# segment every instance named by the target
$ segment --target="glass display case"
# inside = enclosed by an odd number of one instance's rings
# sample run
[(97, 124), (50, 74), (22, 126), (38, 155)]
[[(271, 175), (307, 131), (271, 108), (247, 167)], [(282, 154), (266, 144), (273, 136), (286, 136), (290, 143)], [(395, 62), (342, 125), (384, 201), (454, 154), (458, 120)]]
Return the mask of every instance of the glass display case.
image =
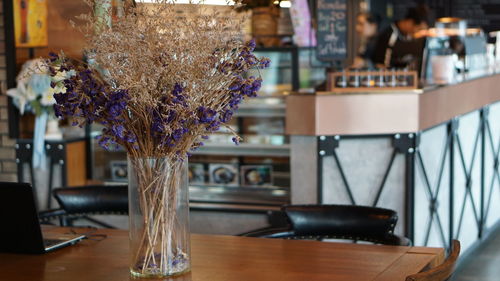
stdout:
[(313, 93), (318, 87), (322, 87), (327, 79), (326, 69), (332, 66), (330, 62), (321, 61), (317, 59), (316, 51), (316, 47), (301, 47), (298, 49), (299, 71), (299, 91), (304, 92), (309, 92)]
[[(190, 198), (192, 202), (227, 204), (283, 205), (290, 202), (289, 188), (290, 184), (290, 148), (288, 138), (285, 134), (285, 99), (289, 92), (305, 88), (312, 88), (323, 82), (325, 75), (324, 65), (315, 60), (314, 49), (291, 47), (287, 48), (268, 48), (255, 50), (258, 57), (269, 57), (272, 62), (268, 69), (252, 72), (247, 75), (262, 76), (264, 82), (258, 97), (244, 102), (229, 125), (235, 131), (244, 139), (238, 146), (231, 141), (233, 135), (229, 130), (224, 128), (210, 137), (201, 148), (193, 152), (189, 160)], [(95, 139), (101, 128), (93, 125), (91, 129), (92, 141), (92, 158), (93, 178), (98, 181), (113, 182), (126, 182), (126, 154), (123, 150), (107, 151), (99, 147)]]

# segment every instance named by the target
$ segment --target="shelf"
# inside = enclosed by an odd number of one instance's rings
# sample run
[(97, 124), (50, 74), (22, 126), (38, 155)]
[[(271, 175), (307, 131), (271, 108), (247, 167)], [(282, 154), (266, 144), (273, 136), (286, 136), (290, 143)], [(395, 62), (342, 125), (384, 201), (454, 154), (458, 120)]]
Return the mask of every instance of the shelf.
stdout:
[(252, 187), (226, 186), (205, 185), (201, 186), (189, 186), (189, 193), (190, 201), (197, 202), (223, 203), (244, 204), (255, 204), (278, 205), (282, 205), (288, 203), (289, 197), (289, 188), (267, 187)]
[[(196, 203), (200, 204), (204, 203), (215, 204), (232, 204), (241, 209), (241, 204), (244, 204), (278, 206), (289, 203), (289, 189), (281, 187), (254, 187), (232, 186), (208, 185), (189, 185), (189, 199), (191, 203)], [(128, 182), (105, 181), (105, 185), (126, 185)]]
[(255, 204), (221, 203), (204, 202), (190, 201), (189, 206), (191, 211), (212, 211), (223, 212), (246, 213), (262, 213), (267, 214), (271, 211), (279, 212), (281, 209), (281, 205), (272, 204), (270, 205)]
[(242, 104), (236, 113), (236, 117), (260, 117), (258, 118), (265, 117), (285, 117), (286, 113), (286, 104), (271, 104), (273, 105), (265, 104)]
[(299, 47), (295, 46), (277, 46), (275, 47), (257, 47), (253, 50), (258, 53), (261, 52), (288, 52), (297, 51)]
[[(288, 144), (281, 145), (263, 144), (259, 144), (241, 143), (237, 145), (233, 143), (222, 144), (208, 143), (194, 151), (189, 152), (194, 155), (211, 155), (234, 156), (259, 156), (282, 157), (288, 157), (290, 154), (290, 145)], [(120, 147), (114, 150), (106, 150), (96, 144), (92, 147), (97, 151), (109, 153), (123, 153), (127, 152), (122, 148)]]
[(281, 145), (261, 144), (256, 144), (240, 143), (239, 145), (231, 144), (206, 144), (202, 147), (201, 147), (196, 151), (192, 152), (193, 155), (221, 155), (244, 156), (260, 156), (283, 157), (289, 157), (290, 153), (290, 144)]

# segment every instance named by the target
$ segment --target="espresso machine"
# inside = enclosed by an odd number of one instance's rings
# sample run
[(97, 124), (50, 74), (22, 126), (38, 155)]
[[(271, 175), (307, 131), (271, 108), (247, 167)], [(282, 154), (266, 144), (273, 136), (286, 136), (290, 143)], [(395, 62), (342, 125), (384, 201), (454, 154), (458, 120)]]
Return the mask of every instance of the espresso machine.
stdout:
[(465, 20), (458, 18), (441, 18), (436, 21), (435, 28), (430, 29), (426, 42), (423, 59), (421, 74), (421, 82), (425, 85), (442, 85), (456, 83), (480, 74), (486, 69), (488, 64), (487, 57), (487, 38), (481, 29), (472, 28), (468, 28)]

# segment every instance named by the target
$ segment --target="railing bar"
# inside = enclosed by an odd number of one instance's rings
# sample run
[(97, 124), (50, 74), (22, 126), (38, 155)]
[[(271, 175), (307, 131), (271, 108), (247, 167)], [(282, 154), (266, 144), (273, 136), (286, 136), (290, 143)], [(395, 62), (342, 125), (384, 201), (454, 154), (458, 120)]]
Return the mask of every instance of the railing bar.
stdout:
[(344, 172), (343, 168), (335, 151), (333, 151), (333, 155), (336, 163), (339, 169), (340, 174), (343, 182), (345, 186), (347, 192), (352, 204), (355, 205), (356, 205), (356, 201), (355, 200), (348, 182)]
[(396, 148), (395, 150), (394, 148), (392, 155), (385, 173), (381, 183), (380, 185), (374, 201), (373, 206), (374, 207), (377, 205), (383, 190), (385, 186), (386, 181), (392, 169), (393, 163), (397, 154)]
[(432, 200), (434, 197), (430, 183), (428, 177), (424, 164), (422, 158), (421, 154), (418, 150), (417, 152), (417, 158), (419, 161), (419, 166), (422, 172), (425, 185), (426, 185), (429, 197)]
[(465, 208), (467, 196), (467, 195), (466, 191), (464, 194), (464, 198), (463, 198), (461, 206), (463, 206), (462, 207), (460, 215), (459, 223), (457, 229), (455, 238), (459, 239), (458, 238), (460, 233), (463, 220), (463, 219)]
[(438, 176), (436, 180), (436, 189), (434, 194), (434, 198), (436, 198), (439, 193), (441, 185), (442, 176), (443, 176), (447, 153), (451, 144), (451, 139), (452, 141), (453, 134), (449, 134), (445, 143), (444, 151), (443, 151), (441, 163), (439, 172)]

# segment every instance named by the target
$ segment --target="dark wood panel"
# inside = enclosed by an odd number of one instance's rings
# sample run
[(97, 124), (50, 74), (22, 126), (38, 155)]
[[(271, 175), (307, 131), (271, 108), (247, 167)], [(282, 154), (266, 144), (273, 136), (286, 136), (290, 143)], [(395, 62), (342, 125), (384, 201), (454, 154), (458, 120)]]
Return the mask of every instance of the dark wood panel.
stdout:
[[(82, 58), (82, 52), (84, 45), (84, 37), (79, 31), (70, 25), (70, 19), (77, 23), (80, 22), (75, 18), (80, 14), (88, 12), (88, 7), (83, 1), (77, 0), (48, 0), (48, 40), (49, 46), (46, 48), (35, 48), (34, 53), (34, 57), (46, 57), (50, 51), (58, 52), (62, 50), (69, 56), (80, 59)], [(29, 58), (29, 50), (27, 49), (17, 48), (17, 60), (18, 64), (21, 64)]]
[(66, 147), (66, 159), (67, 161), (66, 166), (68, 178), (67, 179), (67, 186), (82, 186), (86, 184), (86, 177), (87, 173), (86, 168), (87, 167), (86, 162), (87, 161), (86, 154), (86, 150), (85, 141), (80, 141), (76, 142), (68, 143)]

